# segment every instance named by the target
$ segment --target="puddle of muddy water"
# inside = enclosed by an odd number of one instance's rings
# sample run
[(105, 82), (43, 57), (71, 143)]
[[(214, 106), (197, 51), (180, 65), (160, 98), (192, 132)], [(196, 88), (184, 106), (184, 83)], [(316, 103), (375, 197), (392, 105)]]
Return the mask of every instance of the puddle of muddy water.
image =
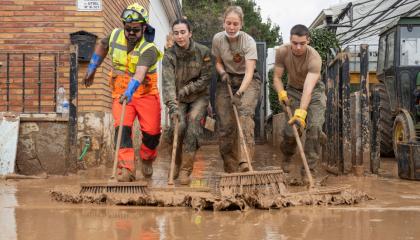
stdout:
[(1, 182), (0, 180), (0, 224), (1, 228), (0, 233), (0, 239), (17, 239), (16, 229), (15, 208), (17, 205), (17, 201), (15, 193), (16, 193), (16, 187), (13, 183)]
[(281, 211), (261, 211), (253, 210), (246, 212), (196, 212), (183, 209), (131, 208), (107, 208), (87, 207), (46, 209), (29, 208), (16, 209), (17, 239), (99, 239), (139, 239), (143, 240), (156, 239), (415, 239), (420, 234), (420, 230), (417, 226), (420, 222), (420, 215), (414, 212), (384, 211), (349, 211), (337, 209), (305, 208), (286, 209)]
[[(257, 210), (225, 212), (199, 211), (182, 208), (134, 207), (87, 204), (67, 204), (50, 200), (49, 190), (57, 186), (70, 185), (77, 187), (80, 181), (96, 179), (106, 179), (110, 170), (98, 168), (77, 176), (63, 177), (52, 177), (46, 180), (12, 181), (0, 182), (0, 239), (72, 239), (119, 239), (138, 239), (142, 240), (157, 239), (342, 239), (418, 239), (420, 235), (420, 225), (419, 182), (406, 181), (396, 178), (368, 177), (359, 178), (353, 177), (329, 177), (328, 182), (336, 184), (347, 183), (372, 195), (377, 199), (350, 206), (316, 207), (302, 207), (284, 208), (280, 210)], [(208, 177), (223, 167), (217, 156), (217, 148), (210, 146), (200, 152), (202, 158), (194, 166), (198, 166), (193, 174), (195, 178)], [(169, 158), (163, 157), (156, 162), (153, 183), (165, 185)], [(257, 166), (272, 164), (279, 160), (263, 147), (262, 161)]]

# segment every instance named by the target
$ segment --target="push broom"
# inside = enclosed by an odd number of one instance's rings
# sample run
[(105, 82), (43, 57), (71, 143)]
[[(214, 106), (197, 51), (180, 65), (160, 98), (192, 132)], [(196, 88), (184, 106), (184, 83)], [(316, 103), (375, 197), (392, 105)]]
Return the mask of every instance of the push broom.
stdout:
[[(248, 163), (249, 168), (249, 172), (231, 173), (224, 173), (220, 174), (220, 181), (218, 185), (219, 190), (222, 195), (232, 195), (250, 193), (263, 193), (271, 195), (281, 195), (287, 192), (284, 182), (285, 178), (282, 170), (255, 171), (252, 166), (248, 148), (246, 144), (245, 139), (239, 118), (237, 108), (235, 104), (233, 104), (233, 110), (239, 134), (241, 148), (245, 156), (246, 163)], [(231, 99), (233, 99), (233, 95), (231, 87), (229, 83), (227, 83), (228, 91)]]
[(127, 103), (125, 98), (122, 105), (122, 111), (120, 119), (119, 130), (118, 128), (116, 147), (114, 156), (113, 171), (111, 176), (108, 182), (96, 183), (81, 183), (80, 185), (81, 187), (80, 194), (87, 193), (101, 194), (102, 193), (111, 193), (120, 194), (118, 193), (127, 194), (137, 194), (146, 195), (148, 194), (147, 187), (147, 182), (143, 181), (129, 182), (117, 182), (116, 175), (118, 163), (118, 153), (120, 148), (122, 132), (124, 116), (125, 114), (126, 105)]
[[(345, 190), (346, 190), (350, 187), (349, 186), (325, 187), (317, 187), (315, 186), (313, 177), (311, 172), (310, 171), (307, 160), (305, 155), (303, 146), (297, 129), (295, 125), (294, 124), (290, 127), (292, 127), (295, 138), (298, 148), (299, 152), (306, 175), (308, 178), (308, 191), (307, 191), (285, 194), (285, 196), (302, 195), (306, 194), (307, 195), (312, 195), (333, 194), (339, 194)], [(283, 105), (285, 108), (289, 119), (293, 118), (292, 117), (292, 113), (290, 107), (287, 105)]]
[(177, 191), (194, 192), (210, 192), (210, 188), (208, 187), (177, 187), (174, 182), (176, 159), (178, 146), (179, 130), (179, 119), (175, 118), (173, 122), (174, 122), (174, 130), (173, 134), (174, 134), (173, 138), (171, 158), (170, 167), (168, 177), (169, 175), (168, 182), (168, 187), (157, 187), (149, 188), (152, 190), (157, 192), (161, 191), (168, 192), (173, 191), (173, 192)]

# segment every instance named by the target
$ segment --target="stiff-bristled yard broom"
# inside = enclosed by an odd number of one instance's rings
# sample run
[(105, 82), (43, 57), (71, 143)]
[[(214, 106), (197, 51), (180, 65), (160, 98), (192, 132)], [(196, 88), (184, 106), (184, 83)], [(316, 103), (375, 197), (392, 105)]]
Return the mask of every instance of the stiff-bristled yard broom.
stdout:
[[(305, 172), (308, 179), (308, 191), (303, 191), (285, 194), (282, 196), (289, 197), (299, 195), (339, 195), (343, 192), (350, 189), (350, 186), (346, 185), (337, 186), (333, 187), (326, 187), (316, 186), (305, 155), (303, 145), (300, 139), (299, 133), (296, 126), (294, 124), (291, 126), (293, 131), (300, 155)], [(283, 105), (283, 107), (286, 111), (288, 118), (291, 119), (292, 117), (292, 113), (290, 107), (287, 105)]]
[[(251, 160), (239, 118), (237, 108), (235, 104), (233, 104), (233, 110), (237, 126), (237, 130), (239, 134), (241, 148), (249, 167), (249, 172), (225, 173), (220, 174), (220, 180), (218, 184), (218, 188), (222, 196), (241, 194), (263, 193), (271, 195), (282, 195), (287, 193), (286, 187), (284, 183), (285, 179), (284, 172), (281, 170), (255, 171), (251, 164)], [(227, 87), (231, 99), (233, 99), (233, 95), (231, 87), (227, 80)]]
[(155, 192), (159, 192), (163, 191), (168, 192), (210, 192), (211, 189), (209, 187), (195, 186), (182, 186), (176, 186), (174, 182), (175, 171), (176, 165), (176, 159), (179, 141), (179, 135), (180, 121), (179, 116), (173, 119), (174, 127), (173, 138), (173, 142), (170, 166), (168, 177), (168, 186), (166, 187), (158, 187), (148, 188), (151, 190)]
[(118, 154), (121, 142), (123, 123), (127, 101), (124, 99), (122, 106), (122, 110), (118, 132), (117, 136), (117, 140), (114, 158), (113, 171), (112, 175), (107, 182), (89, 182), (80, 184), (81, 187), (80, 194), (92, 193), (95, 194), (103, 194), (107, 193), (118, 194), (125, 194), (146, 195), (148, 194), (146, 181), (124, 182), (118, 182), (116, 178), (116, 174), (118, 162)]

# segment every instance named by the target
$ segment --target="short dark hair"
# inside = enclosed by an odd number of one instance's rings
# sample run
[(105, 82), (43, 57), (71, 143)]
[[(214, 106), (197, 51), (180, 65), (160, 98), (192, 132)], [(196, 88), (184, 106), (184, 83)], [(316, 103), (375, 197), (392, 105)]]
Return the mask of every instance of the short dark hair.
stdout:
[(301, 36), (299, 37), (304, 36), (305, 36), (309, 38), (310, 37), (310, 33), (308, 28), (305, 26), (300, 24), (293, 26), (290, 32), (290, 36), (294, 35)]
[(183, 18), (179, 18), (175, 20), (172, 25), (172, 30), (174, 26), (178, 24), (184, 24), (186, 25), (189, 32), (192, 32), (192, 28), (191, 24), (187, 19)]

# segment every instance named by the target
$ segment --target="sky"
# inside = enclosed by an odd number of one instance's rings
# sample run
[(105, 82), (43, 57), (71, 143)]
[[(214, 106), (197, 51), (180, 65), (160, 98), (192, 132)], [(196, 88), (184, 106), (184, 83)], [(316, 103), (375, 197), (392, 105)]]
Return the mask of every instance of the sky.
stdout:
[(349, 1), (343, 0), (305, 0), (307, 1), (299, 0), (256, 0), (257, 5), (261, 7), (261, 15), (265, 21), (269, 16), (272, 22), (280, 26), (280, 30), (282, 34), (284, 43), (289, 42), (289, 34), (291, 27), (297, 24), (303, 24), (308, 27), (315, 19), (322, 10), (334, 5), (340, 4)]

